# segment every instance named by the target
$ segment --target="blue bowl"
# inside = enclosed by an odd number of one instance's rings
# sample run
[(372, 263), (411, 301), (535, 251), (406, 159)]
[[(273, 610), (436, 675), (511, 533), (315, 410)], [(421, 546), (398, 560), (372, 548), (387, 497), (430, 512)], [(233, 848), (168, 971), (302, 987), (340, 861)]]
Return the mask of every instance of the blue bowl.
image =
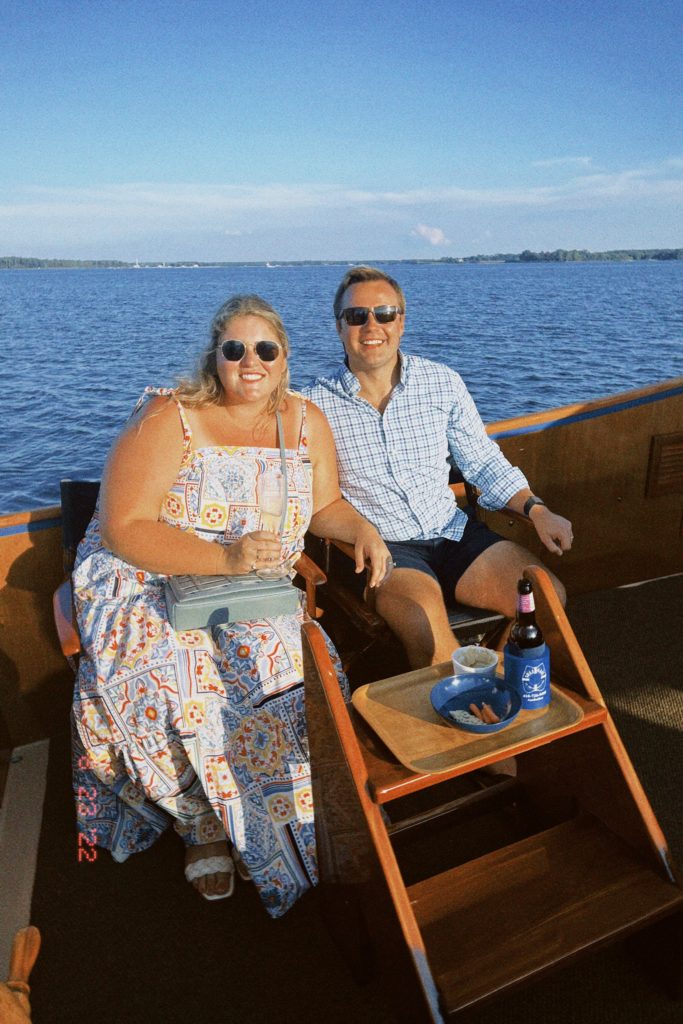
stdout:
[[(432, 689), (430, 695), (433, 708), (448, 724), (467, 731), (485, 734), (497, 732), (512, 723), (521, 709), (521, 696), (519, 692), (506, 686), (502, 679), (488, 678), (476, 675), (458, 675), (443, 678)], [(484, 701), (500, 719), (500, 722), (488, 723), (482, 722), (469, 709), (470, 704), (475, 703), (480, 709)]]

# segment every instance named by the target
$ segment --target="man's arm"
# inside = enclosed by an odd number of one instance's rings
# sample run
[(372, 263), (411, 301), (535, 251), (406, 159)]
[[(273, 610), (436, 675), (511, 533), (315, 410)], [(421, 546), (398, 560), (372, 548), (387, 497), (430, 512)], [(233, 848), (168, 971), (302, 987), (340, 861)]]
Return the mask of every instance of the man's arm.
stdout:
[(309, 403), (307, 411), (309, 454), (313, 469), (313, 513), (309, 526), (310, 532), (317, 536), (325, 536), (353, 544), (355, 549), (356, 572), (360, 574), (368, 564), (370, 570), (368, 584), (372, 588), (382, 583), (391, 570), (392, 564), (391, 555), (377, 529), (342, 497), (339, 487), (334, 440), (328, 421), (320, 409), (314, 403)]
[(552, 512), (541, 500), (529, 501), (535, 497), (521, 471), (507, 460), (496, 443), (488, 436), (475, 404), (460, 377), (455, 375), (454, 403), (450, 418), (448, 432), (449, 449), (465, 479), (477, 486), (481, 492), (480, 505), (491, 510), (507, 507), (530, 519), (541, 541), (548, 550), (559, 555), (571, 548), (573, 537), (571, 523), (563, 517)]
[(573, 540), (572, 523), (562, 516), (551, 511), (542, 500), (537, 498), (528, 487), (519, 491), (510, 498), (507, 505), (511, 510), (530, 519), (536, 531), (539, 538), (548, 550), (559, 555), (571, 548)]
[(513, 497), (524, 490), (531, 495), (526, 478), (519, 468), (513, 466), (503, 454), (496, 442), (486, 434), (485, 427), (473, 400), (459, 375), (449, 370), (449, 389), (451, 404), (447, 429), (448, 446), (455, 463), (465, 479), (480, 490), (479, 504), (486, 509), (497, 510), (507, 506)]

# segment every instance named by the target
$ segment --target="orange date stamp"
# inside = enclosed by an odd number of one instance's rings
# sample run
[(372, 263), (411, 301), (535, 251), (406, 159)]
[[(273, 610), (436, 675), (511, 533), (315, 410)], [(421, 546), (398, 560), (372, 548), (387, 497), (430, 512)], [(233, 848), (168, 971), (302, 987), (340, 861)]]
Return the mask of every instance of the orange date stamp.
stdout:
[[(78, 842), (78, 861), (94, 862), (97, 858), (97, 835), (95, 827), (84, 828), (82, 823), (84, 819), (96, 817), (100, 809), (97, 800), (97, 791), (95, 787), (79, 786), (77, 793), (77, 801), (79, 821)], [(77, 767), (82, 770), (90, 769), (91, 766), (87, 756), (80, 756)]]

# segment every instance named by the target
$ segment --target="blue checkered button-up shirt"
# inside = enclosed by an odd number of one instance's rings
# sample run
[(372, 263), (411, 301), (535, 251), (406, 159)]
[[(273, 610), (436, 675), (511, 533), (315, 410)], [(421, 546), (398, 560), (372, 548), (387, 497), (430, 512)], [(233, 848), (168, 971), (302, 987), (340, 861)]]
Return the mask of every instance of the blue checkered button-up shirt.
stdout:
[(529, 485), (521, 471), (509, 464), (496, 443), (487, 436), (481, 418), (460, 376), (446, 366), (420, 357), (401, 353), (401, 376), (383, 413), (358, 396), (360, 382), (345, 365), (331, 378), (319, 378), (302, 392), (323, 410), (331, 425), (335, 437), (341, 489), (345, 498), (378, 528), (385, 540), (400, 541), (444, 537), (459, 541), (466, 525), (466, 515), (458, 508), (448, 484), (450, 455), (465, 478), (481, 490), (480, 505), (490, 509), (502, 508), (515, 493)]

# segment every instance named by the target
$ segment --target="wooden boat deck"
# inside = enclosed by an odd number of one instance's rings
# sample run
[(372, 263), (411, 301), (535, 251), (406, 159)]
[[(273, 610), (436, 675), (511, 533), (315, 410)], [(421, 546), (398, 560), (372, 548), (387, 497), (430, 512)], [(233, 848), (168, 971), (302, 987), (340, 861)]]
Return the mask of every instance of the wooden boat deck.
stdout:
[[(389, 1024), (390, 1016), (372, 986), (358, 987), (348, 973), (320, 919), (315, 892), (303, 899), (282, 921), (270, 921), (249, 885), (239, 885), (234, 899), (208, 905), (197, 898), (182, 877), (182, 851), (175, 835), (167, 834), (153, 849), (118, 866), (103, 852), (94, 863), (78, 862), (68, 764), (68, 738), (61, 734), (51, 740), (50, 763), (32, 918), (43, 934), (43, 947), (31, 980), (36, 1024), (71, 1024), (88, 1014), (103, 1024), (195, 1021), (199, 1024), (282, 1022), (341, 1024), (351, 1018), (359, 1024)], [(683, 759), (683, 649), (680, 642), (683, 610), (683, 575), (636, 586), (575, 597), (570, 603), (568, 614), (679, 865), (683, 862), (683, 822), (680, 815), (681, 770)], [(681, 1008), (635, 968), (623, 945), (617, 944), (492, 1004), (469, 1011), (466, 1024), (528, 1024), (548, 1020), (586, 1024), (679, 1024)], [(420, 896), (419, 864), (414, 892)], [(519, 941), (516, 924), (509, 942)]]

